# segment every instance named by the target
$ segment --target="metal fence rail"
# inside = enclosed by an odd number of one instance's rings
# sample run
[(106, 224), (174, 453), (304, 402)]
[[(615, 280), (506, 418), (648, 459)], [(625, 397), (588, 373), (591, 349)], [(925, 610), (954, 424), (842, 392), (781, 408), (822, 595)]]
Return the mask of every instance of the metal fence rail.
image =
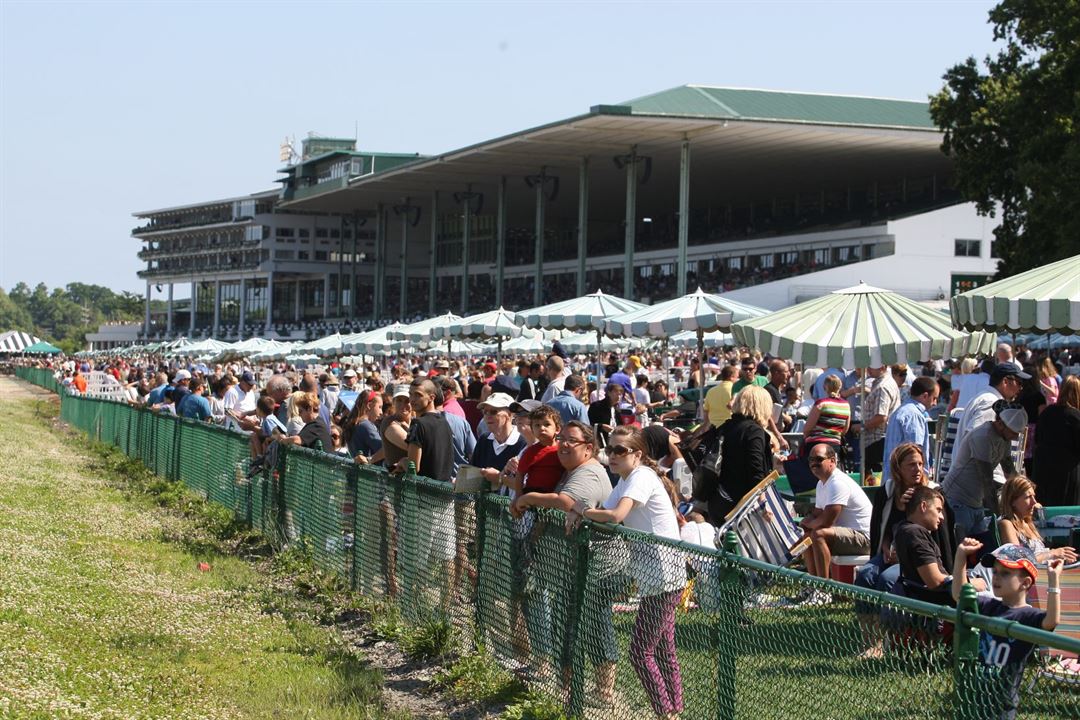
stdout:
[[(570, 717), (631, 719), (677, 711), (682, 718), (999, 718), (1017, 698), (1020, 718), (1080, 718), (1080, 686), (1054, 674), (1047, 656), (1080, 654), (1080, 641), (978, 615), (971, 603), (962, 611), (813, 578), (737, 555), (657, 538), (620, 527), (590, 524), (567, 533), (562, 512), (545, 510), (514, 521), (502, 496), (455, 494), (450, 485), (413, 475), (397, 477), (326, 454), (287, 446), (262, 470), (252, 473), (247, 440), (240, 434), (111, 401), (64, 395), (61, 417), (94, 439), (117, 447), (152, 470), (222, 505), (278, 543), (302, 544), (321, 567), (339, 574), (357, 591), (393, 601), (410, 624), (449, 620), (459, 650), (482, 644), (500, 663), (521, 675), (530, 687), (556, 699)], [(978, 660), (979, 630), (998, 643), (1018, 638), (1047, 649), (1029, 661), (1017, 689)], [(48, 371), (20, 368), (18, 375), (44, 387), (57, 384)], [(878, 658), (860, 657), (871, 646), (881, 650)]]

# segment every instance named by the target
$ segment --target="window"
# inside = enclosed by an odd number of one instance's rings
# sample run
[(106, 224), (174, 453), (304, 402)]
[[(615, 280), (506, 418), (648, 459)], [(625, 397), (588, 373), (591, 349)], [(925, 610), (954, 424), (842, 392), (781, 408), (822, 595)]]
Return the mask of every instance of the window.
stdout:
[(318, 261), (328, 261), (328, 253), (325, 251), (315, 251), (315, 259)]
[(297, 256), (297, 260), (309, 260), (309, 253), (306, 251), (298, 251)]
[(276, 230), (277, 237), (293, 238), (295, 235), (294, 229), (286, 227), (278, 227)]
[(327, 228), (316, 228), (316, 238), (327, 238), (329, 233)]
[(979, 257), (981, 253), (981, 241), (970, 239), (955, 239), (955, 257)]
[(302, 238), (309, 238), (310, 236), (310, 232), (308, 229), (304, 228), (300, 228), (298, 232), (299, 232), (299, 237)]
[(294, 251), (290, 250), (276, 250), (274, 254), (275, 259), (282, 260), (290, 260), (294, 259)]

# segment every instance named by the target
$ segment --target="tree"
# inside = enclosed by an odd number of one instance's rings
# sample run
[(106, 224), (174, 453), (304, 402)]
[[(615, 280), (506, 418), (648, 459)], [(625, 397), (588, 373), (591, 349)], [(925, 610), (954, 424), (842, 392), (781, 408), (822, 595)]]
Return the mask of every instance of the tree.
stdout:
[(0, 287), (0, 332), (5, 332), (9, 330), (16, 330), (33, 333), (34, 325), (31, 314), (18, 304)]
[(955, 185), (966, 198), (975, 202), (981, 215), (1001, 216), (1002, 223), (995, 231), (999, 278), (1055, 260), (1080, 254), (1080, 32), (1080, 0), (1004, 0), (989, 12), (995, 39), (1004, 44), (995, 57), (986, 56), (984, 73), (972, 57), (946, 71), (944, 88), (931, 100), (931, 116), (945, 134), (942, 148), (955, 162)]

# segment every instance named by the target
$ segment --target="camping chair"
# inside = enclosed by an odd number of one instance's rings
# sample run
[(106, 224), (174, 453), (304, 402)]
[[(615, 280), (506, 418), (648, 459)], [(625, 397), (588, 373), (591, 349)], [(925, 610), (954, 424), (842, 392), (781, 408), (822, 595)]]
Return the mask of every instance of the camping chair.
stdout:
[(948, 472), (950, 466), (958, 429), (964, 410), (963, 408), (955, 408), (948, 416), (947, 421), (943, 422), (940, 418), (936, 424), (935, 441), (936, 456), (934, 460), (934, 475), (939, 484)]
[(727, 515), (718, 530), (719, 537), (723, 538), (728, 530), (734, 531), (738, 541), (739, 554), (779, 566), (787, 566), (796, 560), (810, 545), (810, 540), (803, 537), (803, 531), (799, 528), (775, 484), (779, 474), (773, 471), (743, 497)]

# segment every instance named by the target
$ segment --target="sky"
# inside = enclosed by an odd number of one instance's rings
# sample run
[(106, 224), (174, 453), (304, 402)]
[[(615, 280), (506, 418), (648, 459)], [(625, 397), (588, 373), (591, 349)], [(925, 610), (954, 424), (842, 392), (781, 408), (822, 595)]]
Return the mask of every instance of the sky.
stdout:
[(970, 56), (983, 57), (995, 47), (987, 15), (994, 2), (857, 0), (849, 2), (492, 2), (482, 3), (228, 2), (67, 2), (0, 0), (0, 287), (84, 282), (143, 293), (133, 212), (274, 189), (282, 139), (317, 134), (358, 138), (360, 150), (437, 153), (585, 112), (593, 105), (615, 103), (688, 83), (922, 100), (941, 88), (944, 70)]

